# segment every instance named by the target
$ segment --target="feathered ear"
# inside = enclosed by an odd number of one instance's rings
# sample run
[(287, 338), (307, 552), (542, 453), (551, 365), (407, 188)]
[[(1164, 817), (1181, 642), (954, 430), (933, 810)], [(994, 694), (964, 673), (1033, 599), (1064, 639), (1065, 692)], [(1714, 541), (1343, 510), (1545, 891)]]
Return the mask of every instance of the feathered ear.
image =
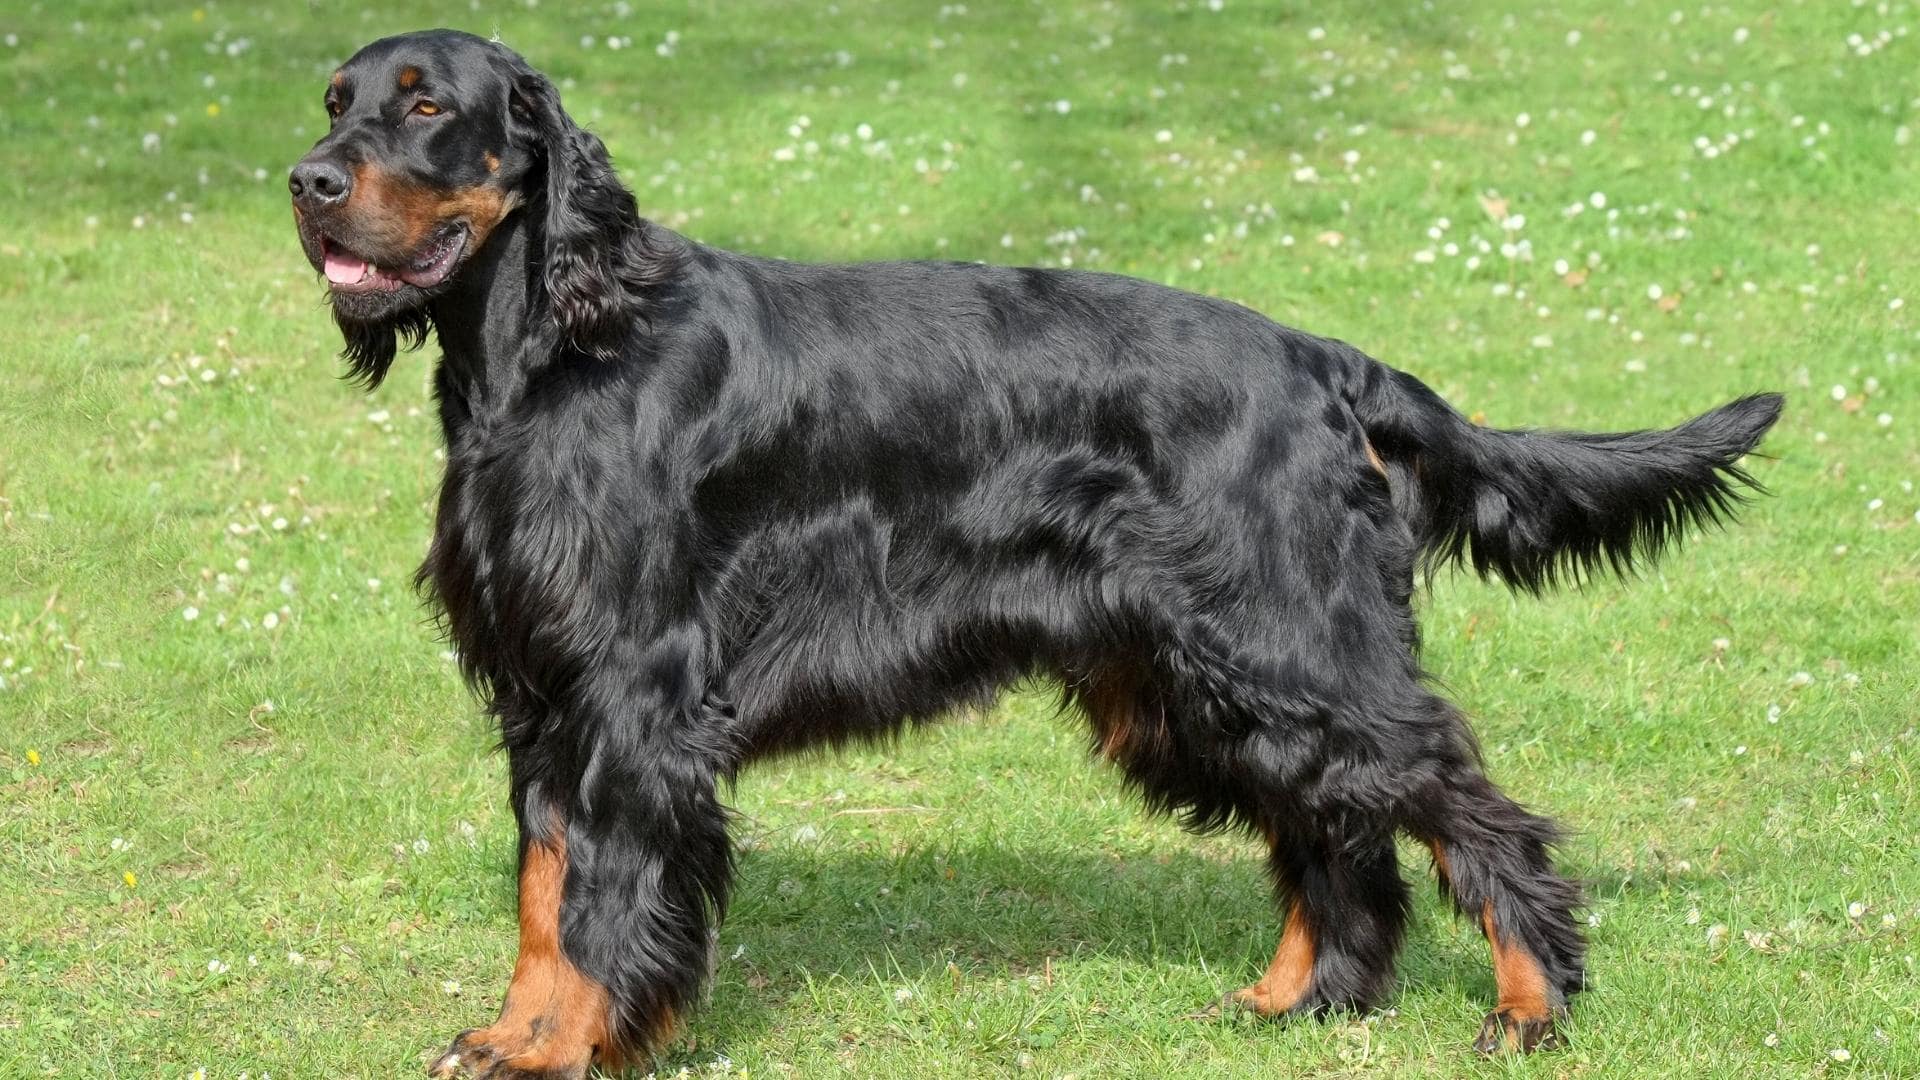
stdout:
[(645, 317), (647, 296), (669, 273), (668, 259), (656, 245), (651, 225), (639, 216), (633, 196), (619, 181), (601, 139), (578, 127), (564, 111), (552, 83), (523, 64), (518, 63), (510, 107), (515, 125), (528, 131), (545, 157), (542, 270), (549, 310), (564, 341), (585, 353), (604, 357), (616, 354), (637, 320)]

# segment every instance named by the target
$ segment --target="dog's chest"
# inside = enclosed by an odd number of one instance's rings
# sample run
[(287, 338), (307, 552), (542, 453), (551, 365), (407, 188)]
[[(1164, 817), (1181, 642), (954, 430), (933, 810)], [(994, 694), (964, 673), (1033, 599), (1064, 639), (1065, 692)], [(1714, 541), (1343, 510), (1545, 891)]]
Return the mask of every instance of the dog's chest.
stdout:
[(443, 485), (430, 549), (422, 574), (445, 613), (447, 629), (464, 662), (496, 684), (504, 680), (539, 686), (548, 671), (572, 658), (564, 654), (604, 635), (592, 622), (604, 618), (612, 564), (622, 557), (615, 535), (604, 523), (617, 515), (603, 483), (577, 465), (570, 473), (522, 455), (451, 453)]

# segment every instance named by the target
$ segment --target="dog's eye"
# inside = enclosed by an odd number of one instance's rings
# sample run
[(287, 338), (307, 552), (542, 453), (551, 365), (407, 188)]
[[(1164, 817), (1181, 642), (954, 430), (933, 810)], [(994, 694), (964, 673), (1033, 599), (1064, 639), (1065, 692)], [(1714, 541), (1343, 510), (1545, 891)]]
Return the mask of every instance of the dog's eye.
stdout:
[(412, 113), (430, 117), (440, 114), (443, 110), (439, 105), (429, 100), (422, 99), (413, 106)]

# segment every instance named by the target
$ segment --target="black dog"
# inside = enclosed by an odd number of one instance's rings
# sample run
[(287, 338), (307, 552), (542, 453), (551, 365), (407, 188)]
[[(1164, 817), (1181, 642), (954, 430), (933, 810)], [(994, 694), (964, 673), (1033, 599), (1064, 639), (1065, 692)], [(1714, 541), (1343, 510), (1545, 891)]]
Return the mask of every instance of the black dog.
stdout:
[(1410, 605), (1417, 565), (1462, 560), (1528, 590), (1651, 555), (1736, 503), (1740, 461), (1778, 416), (1778, 395), (1746, 397), (1668, 431), (1596, 436), (1488, 430), (1472, 425), (1413, 377), (1232, 304), (1108, 274), (925, 263), (814, 267), (746, 257), (695, 244), (639, 217), (598, 139), (569, 121), (551, 84), (504, 46), (440, 30), (377, 41), (335, 74), (325, 97), (333, 127), (291, 174), (295, 214), (307, 256), (325, 274), (353, 373), (371, 385), (432, 327), (445, 353), (435, 378), (448, 464), (424, 580), (503, 733), (520, 836), (520, 955), (499, 1021), (457, 1038), (436, 1075), (571, 1077), (657, 1049), (695, 1002), (732, 870), (720, 783), (765, 754), (879, 736), (984, 701), (1022, 675), (1052, 675), (1091, 724), (1093, 743), (1154, 806), (1198, 829), (1247, 827), (1267, 840), (1286, 925), (1270, 970), (1230, 999), (1268, 1016), (1367, 1007), (1388, 992), (1409, 904), (1393, 842), (1402, 830), (1430, 846), (1442, 886), (1491, 939), (1499, 998), (1475, 1045), (1530, 1049), (1554, 1040), (1554, 1019), (1584, 980), (1576, 889), (1549, 865), (1552, 824), (1519, 808), (1486, 779), (1463, 717), (1425, 684)]

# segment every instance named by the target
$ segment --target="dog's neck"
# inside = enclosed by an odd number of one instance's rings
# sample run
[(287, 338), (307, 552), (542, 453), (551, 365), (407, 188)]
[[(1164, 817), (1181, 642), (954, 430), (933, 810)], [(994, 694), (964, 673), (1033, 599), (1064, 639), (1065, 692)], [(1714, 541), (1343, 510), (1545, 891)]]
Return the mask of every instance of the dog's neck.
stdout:
[(443, 355), (439, 380), (442, 393), (457, 392), (474, 405), (512, 399), (525, 383), (528, 353), (541, 348), (531, 325), (530, 310), (538, 259), (528, 254), (536, 240), (528, 211), (521, 209), (504, 218), (447, 289), (430, 303), (429, 309)]

